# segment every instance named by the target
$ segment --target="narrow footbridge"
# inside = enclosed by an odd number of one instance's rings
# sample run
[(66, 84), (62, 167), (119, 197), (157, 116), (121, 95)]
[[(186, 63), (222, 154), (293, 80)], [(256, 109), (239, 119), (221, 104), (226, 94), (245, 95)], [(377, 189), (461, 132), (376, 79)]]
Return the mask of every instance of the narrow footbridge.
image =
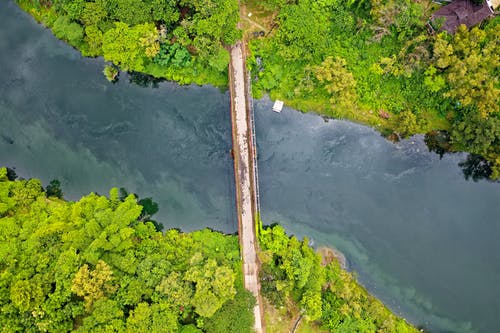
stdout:
[(265, 332), (263, 317), (262, 301), (260, 295), (260, 286), (258, 274), (259, 270), (259, 263), (257, 255), (256, 220), (259, 209), (258, 181), (253, 110), (248, 77), (245, 62), (245, 45), (239, 42), (231, 48), (231, 61), (229, 67), (229, 80), (231, 100), (231, 114), (235, 180), (236, 188), (236, 204), (237, 208), (240, 249), (243, 262), (244, 287), (255, 296), (257, 301), (254, 310), (256, 333)]

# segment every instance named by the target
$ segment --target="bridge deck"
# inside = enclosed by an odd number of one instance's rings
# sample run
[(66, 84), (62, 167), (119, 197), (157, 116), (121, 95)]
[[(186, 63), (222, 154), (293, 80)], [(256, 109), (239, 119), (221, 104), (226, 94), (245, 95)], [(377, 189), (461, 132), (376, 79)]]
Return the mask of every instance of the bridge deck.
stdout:
[(229, 74), (231, 101), (231, 113), (235, 177), (236, 191), (236, 202), (238, 215), (240, 247), (243, 264), (243, 271), (245, 288), (254, 294), (257, 300), (254, 310), (256, 332), (264, 332), (262, 304), (259, 291), (260, 287), (258, 276), (259, 266), (256, 249), (257, 242), (255, 232), (256, 193), (255, 189), (258, 184), (254, 184), (254, 146), (252, 142), (252, 130), (245, 76), (246, 71), (245, 66), (244, 47), (240, 42), (231, 48), (231, 62), (229, 66)]

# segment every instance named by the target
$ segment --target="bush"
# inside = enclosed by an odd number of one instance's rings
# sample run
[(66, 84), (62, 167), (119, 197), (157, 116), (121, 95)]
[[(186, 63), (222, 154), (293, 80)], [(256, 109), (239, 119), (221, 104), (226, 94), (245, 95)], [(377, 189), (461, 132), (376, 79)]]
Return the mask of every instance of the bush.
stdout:
[(70, 18), (66, 16), (61, 16), (57, 18), (52, 27), (53, 33), (54, 31), (55, 36), (66, 41), (71, 45), (75, 47), (79, 46), (81, 43), (84, 35), (83, 31), (83, 27), (78, 24), (79, 23), (71, 22)]

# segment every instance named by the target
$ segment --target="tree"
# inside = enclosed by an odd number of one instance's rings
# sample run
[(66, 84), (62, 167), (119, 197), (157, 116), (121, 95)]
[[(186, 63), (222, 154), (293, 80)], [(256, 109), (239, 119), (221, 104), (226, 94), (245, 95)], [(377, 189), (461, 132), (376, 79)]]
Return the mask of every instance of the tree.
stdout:
[(98, 56), (102, 54), (103, 33), (97, 26), (93, 25), (85, 27), (85, 35), (84, 40), (86, 43), (86, 47), (82, 49), (82, 53), (86, 56)]
[(152, 22), (151, 12), (151, 8), (148, 2), (144, 1), (128, 0), (121, 0), (117, 1), (117, 5), (114, 13), (114, 17), (116, 20), (132, 26)]
[(121, 22), (115, 22), (115, 27), (107, 31), (103, 37), (103, 44), (102, 48), (105, 60), (112, 62), (126, 70), (131, 70), (140, 71), (144, 70), (144, 66), (146, 57), (146, 49), (150, 48), (155, 48), (156, 41), (152, 41), (150, 37), (157, 32), (154, 25), (148, 23), (130, 27), (126, 24)]
[(24, 280), (17, 280), (12, 286), (10, 293), (10, 298), (15, 306), (19, 309), (20, 312), (26, 312), (34, 309), (41, 304), (44, 296), (41, 286), (34, 281)]
[(123, 320), (124, 313), (120, 305), (117, 301), (105, 298), (101, 298), (95, 302), (94, 309), (91, 314), (83, 319), (83, 325), (76, 330), (77, 333), (90, 332), (101, 332), (105, 333), (112, 332), (125, 332), (125, 324)]
[(418, 133), (420, 128), (417, 122), (417, 118), (415, 114), (408, 110), (404, 110), (395, 117), (395, 128), (398, 133), (401, 137), (405, 138), (411, 135)]
[[(455, 121), (452, 128), (451, 137), (451, 141), (455, 149), (468, 151), (472, 153), (470, 161), (469, 158), (461, 165), (467, 178), (470, 170), (484, 170), (480, 174), (488, 174), (493, 179), (498, 179), (500, 175), (500, 119), (495, 114), (485, 119), (473, 110), (466, 113), (462, 121)], [(484, 163), (475, 163), (480, 161), (484, 159)]]
[(113, 283), (113, 273), (110, 267), (103, 261), (99, 260), (94, 270), (90, 270), (88, 265), (86, 264), (81, 267), (76, 274), (71, 287), (71, 290), (79, 296), (83, 298), (86, 311), (90, 313), (96, 301), (115, 292), (117, 288)]
[(83, 28), (77, 23), (71, 21), (70, 17), (66, 16), (61, 16), (56, 19), (53, 25), (52, 29), (56, 37), (65, 40), (73, 46), (78, 46), (83, 38)]
[(62, 10), (64, 14), (68, 16), (71, 20), (76, 20), (80, 19), (85, 6), (85, 0), (59, 0), (61, 1), (56, 1), (56, 8), (60, 6), (64, 10)]
[(47, 185), (46, 190), (47, 195), (48, 197), (52, 196), (54, 197), (61, 198), (63, 197), (63, 193), (61, 188), (61, 184), (59, 180), (55, 179), (50, 181), (49, 185)]
[(221, 308), (224, 303), (234, 298), (235, 292), (234, 286), (235, 274), (228, 266), (218, 266), (216, 261), (212, 259), (208, 259), (205, 263), (202, 259), (201, 253), (197, 253), (191, 260), (192, 267), (186, 272), (184, 279), (195, 283), (195, 291), (191, 303), (194, 307), (197, 314), (204, 317), (209, 317), (213, 316), (215, 312)]
[(395, 28), (398, 33), (402, 36), (411, 35), (426, 23), (424, 16), (424, 8), (422, 4), (409, 0), (370, 0), (371, 8), (370, 13), (375, 22), (372, 25), (372, 30), (374, 31), (376, 40), (380, 40), (382, 37), (391, 33), (391, 28)]
[(433, 46), (435, 66), (441, 70), (450, 88), (444, 95), (457, 100), (465, 107), (475, 106), (483, 118), (499, 112), (500, 98), (500, 90), (498, 86), (498, 71), (500, 67), (500, 46), (496, 41), (500, 39), (500, 30), (494, 27), (484, 30), (475, 27), (470, 31), (462, 24), (457, 30), (450, 42), (446, 33), (439, 34)]
[(80, 19), (86, 27), (91, 26), (96, 26), (101, 23), (106, 19), (108, 14), (105, 7), (107, 3), (103, 0), (98, 0), (95, 2), (86, 2), (82, 11)]
[(237, 291), (237, 295), (234, 299), (227, 302), (210, 318), (205, 321), (204, 328), (207, 333), (231, 332), (248, 333), (252, 333), (254, 324), (254, 315), (247, 309), (252, 309), (255, 304), (255, 298), (252, 293), (242, 288)]
[(119, 72), (118, 68), (116, 66), (110, 65), (106, 65), (103, 71), (104, 76), (105, 76), (108, 81), (113, 83), (117, 81), (118, 80)]
[(347, 63), (345, 59), (337, 57), (334, 58), (330, 56), (324, 60), (320, 66), (314, 67), (314, 72), (317, 79), (324, 87), (329, 94), (331, 94), (330, 101), (332, 104), (352, 109), (355, 105), (356, 95), (355, 86), (356, 88), (356, 82), (353, 75), (346, 67)]
[(302, 0), (294, 4), (286, 6), (281, 9), (278, 17), (280, 29), (278, 31), (276, 36), (280, 45), (278, 49), (279, 54), (287, 61), (304, 61), (309, 62), (318, 60), (325, 56), (327, 45), (327, 39), (323, 37), (330, 35), (330, 21), (331, 10), (328, 2), (306, 0)]
[(132, 310), (130, 315), (127, 320), (126, 325), (126, 332), (129, 333), (143, 332), (174, 333), (178, 332), (177, 315), (165, 304), (156, 304), (150, 305), (147, 303), (143, 302), (138, 304), (136, 308)]
[(455, 122), (451, 133), (451, 139), (453, 144), (456, 148), (484, 155), (491, 151), (500, 154), (500, 119), (494, 116), (485, 119), (473, 111), (467, 113), (462, 121)]
[(167, 301), (174, 306), (184, 309), (191, 305), (193, 295), (194, 291), (191, 285), (188, 281), (184, 280), (182, 276), (177, 272), (172, 272), (169, 276), (163, 279), (156, 289), (167, 297)]

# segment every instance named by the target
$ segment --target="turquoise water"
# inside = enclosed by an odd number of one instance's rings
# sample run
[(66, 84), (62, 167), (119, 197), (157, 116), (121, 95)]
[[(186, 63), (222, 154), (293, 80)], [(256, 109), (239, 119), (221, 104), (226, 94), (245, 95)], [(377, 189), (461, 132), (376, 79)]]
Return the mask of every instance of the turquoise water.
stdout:
[[(447, 155), (442, 159), (428, 151), (420, 136), (392, 145), (372, 129), (345, 121), (325, 121), (314, 114), (303, 114), (287, 108), (279, 115), (271, 111), (271, 101), (256, 101), (256, 120), (262, 215), (266, 223), (281, 222), (290, 232), (300, 236), (307, 235), (315, 245), (333, 245), (346, 254), (351, 268), (357, 271), (362, 282), (395, 311), (435, 332), (496, 332), (500, 310), (500, 242), (500, 185), (482, 181), (476, 183), (465, 180), (457, 163), (465, 158), (463, 154)], [(41, 178), (46, 185), (53, 178), (61, 179), (66, 198), (75, 199), (94, 190), (104, 195), (112, 186), (125, 187), (143, 197), (152, 196), (161, 206), (156, 218), (166, 226), (192, 230), (207, 226), (227, 232), (236, 232), (232, 162), (230, 152), (229, 96), (212, 87), (181, 87), (172, 83), (160, 83), (158, 88), (143, 88), (129, 83), (125, 74), (117, 84), (109, 84), (102, 74), (103, 59), (84, 59), (77, 52), (55, 38), (18, 9), (12, 1), (1, 1), (0, 9), (0, 164), (15, 167), (20, 176)]]

